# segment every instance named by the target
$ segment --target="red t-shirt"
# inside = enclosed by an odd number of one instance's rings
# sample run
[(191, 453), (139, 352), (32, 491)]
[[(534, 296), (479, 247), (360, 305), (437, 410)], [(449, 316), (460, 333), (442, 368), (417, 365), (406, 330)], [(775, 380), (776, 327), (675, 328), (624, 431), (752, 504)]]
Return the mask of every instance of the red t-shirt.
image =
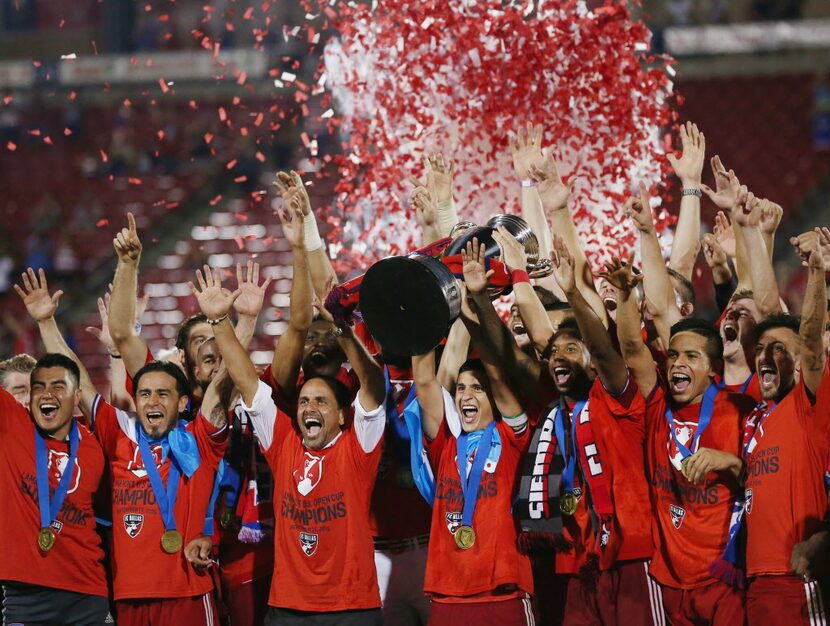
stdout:
[[(436, 479), (436, 494), (433, 506), (432, 523), (424, 590), (434, 601), (455, 602), (492, 600), (494, 593), (507, 586), (515, 587), (521, 595), (533, 593), (533, 581), (529, 559), (517, 549), (518, 530), (511, 511), (519, 481), (520, 463), (529, 443), (529, 429), (526, 425), (518, 434), (502, 420), (497, 421), (496, 429), (502, 444), (499, 458), (494, 467), (489, 460), (484, 469), (472, 523), (476, 536), (475, 544), (469, 550), (462, 550), (456, 545), (453, 532), (460, 526), (464, 501), (457, 461), (457, 437), (461, 432), (460, 420), (453, 398), (444, 390), (445, 418), (435, 439), (426, 443), (427, 453)], [(516, 592), (504, 597), (516, 597)]]
[[(651, 558), (654, 550), (650, 517), (642, 513), (651, 509), (649, 491), (644, 465), (643, 451), (645, 434), (644, 418), (645, 404), (633, 380), (629, 380), (623, 393), (616, 397), (605, 389), (597, 378), (589, 393), (589, 401), (580, 415), (580, 420), (589, 420), (596, 450), (586, 449), (584, 456), (589, 459), (590, 467), (583, 467), (581, 451), (579, 471), (583, 477), (605, 475), (614, 512), (605, 547), (598, 543), (584, 498), (580, 496), (580, 505), (575, 516), (563, 516), (566, 537), (572, 543), (588, 541), (570, 552), (557, 553), (557, 571), (575, 574), (589, 551), (598, 555), (600, 569), (607, 570), (620, 561)], [(587, 491), (593, 503), (588, 481), (583, 478), (578, 482), (583, 494)], [(590, 442), (577, 440), (577, 447), (590, 447)]]
[[(37, 542), (40, 526), (35, 457), (35, 425), (28, 411), (6, 391), (0, 387), (0, 502), (4, 503), (0, 519), (0, 579), (106, 597), (108, 593), (100, 538), (95, 530), (96, 524), (93, 509), (93, 500), (105, 467), (104, 457), (99, 443), (86, 427), (79, 424), (79, 438), (78, 452), (68, 491), (57, 519), (51, 524), (56, 536), (54, 547), (48, 552), (40, 551)], [(65, 469), (69, 457), (68, 442), (48, 438), (44, 439), (47, 447), (48, 471), (51, 498)]]
[[(653, 534), (656, 545), (650, 573), (660, 583), (673, 588), (693, 589), (716, 581), (709, 573), (709, 566), (720, 557), (726, 545), (733, 501), (738, 494), (737, 483), (728, 485), (719, 475), (710, 473), (703, 485), (692, 485), (680, 473), (681, 456), (670, 434), (665, 415), (669, 393), (658, 383), (646, 402), (646, 460), (652, 498)], [(699, 446), (725, 451), (740, 456), (741, 426), (744, 418), (756, 406), (750, 397), (720, 390), (716, 396), (711, 422), (699, 440)], [(696, 432), (701, 407), (700, 403), (673, 409), (675, 433), (680, 443), (689, 447)]]
[(276, 505), (275, 516), (275, 567), (268, 605), (296, 610), (324, 612), (376, 608), (381, 605), (374, 562), (374, 548), (369, 523), (370, 498), (381, 453), (380, 443), (385, 425), (385, 412), (383, 403), (374, 411), (366, 412), (357, 398), (354, 403), (355, 419), (323, 450), (310, 450), (305, 447), (292, 419), (276, 407), (271, 397), (271, 388), (261, 380), (251, 407), (243, 406), (253, 423), (262, 449), (272, 470)]
[[(830, 415), (818, 412), (809, 397), (803, 382), (799, 382), (772, 411), (756, 432), (755, 444), (747, 454), (745, 487), (747, 536), (746, 559), (748, 576), (791, 573), (790, 558), (794, 545), (805, 540), (820, 529), (827, 507), (827, 497), (824, 482), (824, 473), (829, 449)], [(826, 371), (819, 390), (824, 393), (830, 381)]]
[[(209, 592), (213, 587), (211, 576), (196, 571), (184, 556), (183, 550), (173, 554), (164, 553), (161, 546), (161, 537), (166, 530), (135, 439), (137, 418), (107, 403), (98, 395), (93, 405), (94, 428), (109, 463), (112, 474), (113, 528), (113, 587), (115, 600), (138, 598), (160, 599), (196, 596)], [(217, 430), (201, 413), (185, 428), (195, 436), (200, 457), (200, 466), (191, 477), (181, 476), (175, 508), (175, 521), (186, 546), (189, 541), (203, 533), (205, 519), (217, 467), (227, 445), (227, 426)], [(166, 487), (170, 464), (168, 458), (162, 459), (162, 445), (151, 446), (162, 481)]]
[(397, 539), (413, 537), (429, 534), (432, 511), (415, 486), (409, 463), (409, 457), (401, 447), (408, 449), (411, 441), (399, 439), (395, 431), (396, 427), (391, 420), (397, 420), (398, 426), (406, 433), (406, 427), (403, 418), (406, 401), (413, 386), (411, 370), (401, 370), (388, 364), (392, 400), (395, 404), (397, 414), (388, 415), (382, 455), (379, 465), (377, 478), (372, 495), (370, 523), (374, 536), (389, 539)]

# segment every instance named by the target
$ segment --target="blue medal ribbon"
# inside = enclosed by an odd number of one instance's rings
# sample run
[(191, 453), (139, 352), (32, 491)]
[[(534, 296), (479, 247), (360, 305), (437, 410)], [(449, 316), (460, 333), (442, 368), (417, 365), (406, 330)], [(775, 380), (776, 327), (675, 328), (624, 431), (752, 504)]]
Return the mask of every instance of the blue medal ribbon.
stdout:
[(69, 458), (65, 469), (60, 479), (50, 502), (50, 492), (48, 476), (48, 457), (46, 444), (36, 426), (35, 428), (36, 476), (41, 530), (50, 527), (52, 522), (56, 520), (60, 512), (70, 485), (76, 462), (80, 437), (77, 423), (73, 417), (69, 435)]
[(691, 444), (691, 449), (681, 444), (677, 438), (674, 425), (674, 418), (671, 409), (667, 408), (665, 416), (669, 426), (671, 436), (683, 459), (690, 457), (697, 448), (698, 443), (702, 435), (711, 422), (715, 398), (718, 392), (718, 387), (714, 384), (710, 384), (703, 396), (697, 428)]
[[(740, 388), (740, 393), (745, 394), (748, 387), (754, 375), (755, 374), (751, 373), (744, 382)], [(726, 388), (725, 378), (721, 378), (717, 385), (717, 389), (722, 389)]]
[[(410, 435), (409, 430), (405, 421), (400, 415), (398, 409), (398, 403), (393, 392), (388, 367), (384, 366), (383, 370), (384, 374), (386, 389), (386, 405), (387, 421), (393, 425), (394, 439), (397, 445), (402, 465), (407, 467), (410, 457)], [(415, 396), (415, 384), (410, 385), (410, 389), (403, 406), (406, 407), (411, 403)]]
[(472, 521), (485, 465), (487, 460), (492, 439), (496, 424), (492, 421), (484, 430), (479, 442), (469, 477), (467, 475), (467, 460), (471, 451), (469, 444), (469, 433), (462, 433), (456, 440), (458, 467), (464, 501), (461, 525), (472, 526)]
[(554, 427), (556, 435), (558, 447), (562, 456), (565, 461), (565, 466), (561, 475), (561, 485), (565, 494), (573, 491), (574, 481), (576, 470), (577, 459), (575, 435), (575, 425), (578, 418), (587, 403), (586, 399), (575, 404), (571, 419), (571, 426), (569, 435), (571, 440), (571, 449), (572, 453), (569, 459), (567, 454), (567, 450), (564, 426), (564, 419), (565, 409), (564, 402), (560, 401), (560, 405), (556, 408), (557, 413), (554, 417)]
[[(153, 491), (166, 531), (176, 530), (176, 523), (174, 515), (175, 505), (181, 472), (175, 458), (171, 454), (166, 490), (159, 472), (146, 435), (136, 420), (136, 438), (144, 467)], [(165, 451), (163, 445), (163, 457)]]

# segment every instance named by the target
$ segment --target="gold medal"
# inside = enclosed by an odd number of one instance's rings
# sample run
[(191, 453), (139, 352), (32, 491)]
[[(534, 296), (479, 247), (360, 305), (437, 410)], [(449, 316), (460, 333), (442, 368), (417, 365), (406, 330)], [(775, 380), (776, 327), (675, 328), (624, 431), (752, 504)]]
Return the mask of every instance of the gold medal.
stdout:
[(235, 525), (236, 521), (236, 517), (234, 513), (231, 509), (225, 509), (220, 516), (220, 525), (223, 529), (227, 530), (231, 528)]
[(161, 544), (163, 551), (169, 554), (174, 554), (182, 549), (183, 543), (183, 539), (180, 533), (175, 530), (166, 530), (161, 537)]
[(576, 512), (578, 505), (578, 499), (573, 492), (569, 492), (562, 495), (560, 499), (560, 511), (565, 515), (572, 516)]
[(50, 528), (44, 528), (39, 531), (37, 543), (39, 548), (46, 553), (51, 550), (55, 544), (56, 538), (54, 531)]
[(688, 481), (687, 466), (688, 462), (691, 458), (691, 456), (687, 456), (681, 460), (681, 473)]
[(463, 550), (468, 550), (474, 545), (476, 537), (475, 532), (471, 526), (462, 525), (453, 533), (456, 545)]

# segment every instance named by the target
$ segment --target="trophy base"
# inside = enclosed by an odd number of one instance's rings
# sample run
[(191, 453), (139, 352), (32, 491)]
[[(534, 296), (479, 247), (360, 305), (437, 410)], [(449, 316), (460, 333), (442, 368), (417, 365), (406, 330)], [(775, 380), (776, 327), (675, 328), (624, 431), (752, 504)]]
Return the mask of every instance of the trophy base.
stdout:
[(376, 263), (365, 273), (360, 290), (360, 309), (365, 323), (374, 340), (386, 351), (397, 355), (412, 356), (426, 353), (439, 344), (446, 335), (452, 322), (459, 316), (461, 304), (461, 290), (450, 270), (437, 259), (419, 254), (413, 254), (408, 256), (386, 258)]

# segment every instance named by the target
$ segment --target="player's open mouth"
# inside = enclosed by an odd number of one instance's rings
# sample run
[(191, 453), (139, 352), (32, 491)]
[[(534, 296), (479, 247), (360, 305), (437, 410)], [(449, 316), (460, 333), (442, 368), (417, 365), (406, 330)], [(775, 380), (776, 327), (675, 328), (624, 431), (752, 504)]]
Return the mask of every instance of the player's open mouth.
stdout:
[(612, 311), (616, 310), (617, 306), (617, 299), (609, 297), (606, 297), (602, 299), (603, 304), (608, 311)]
[(723, 325), (723, 335), (724, 343), (728, 343), (737, 340), (738, 336), (738, 329), (734, 324), (728, 323)]
[(772, 367), (768, 366), (761, 366), (759, 373), (761, 385), (765, 389), (773, 387), (776, 383), (778, 374), (776, 369)]
[(560, 387), (567, 385), (571, 378), (572, 374), (572, 370), (569, 368), (561, 366), (556, 366), (553, 371), (555, 384)]
[(44, 418), (50, 419), (54, 417), (58, 410), (58, 405), (54, 403), (48, 402), (39, 405), (39, 409), (41, 414)]
[(477, 405), (467, 403), (461, 406), (461, 413), (462, 421), (466, 424), (472, 424), (477, 420), (479, 412)]
[(152, 411), (147, 413), (146, 414), (146, 419), (150, 425), (156, 425), (162, 422), (164, 418), (164, 414), (159, 411)]
[(307, 436), (311, 438), (315, 437), (321, 432), (323, 423), (321, 419), (316, 417), (307, 417), (303, 419), (303, 425), (306, 431)]
[(309, 360), (312, 365), (316, 367), (321, 367), (327, 364), (328, 360), (328, 356), (325, 351), (319, 349), (315, 349), (310, 352), (309, 356)]
[(671, 386), (673, 392), (679, 394), (685, 392), (690, 387), (691, 383), (691, 377), (685, 374), (679, 373), (674, 373), (671, 377)]

